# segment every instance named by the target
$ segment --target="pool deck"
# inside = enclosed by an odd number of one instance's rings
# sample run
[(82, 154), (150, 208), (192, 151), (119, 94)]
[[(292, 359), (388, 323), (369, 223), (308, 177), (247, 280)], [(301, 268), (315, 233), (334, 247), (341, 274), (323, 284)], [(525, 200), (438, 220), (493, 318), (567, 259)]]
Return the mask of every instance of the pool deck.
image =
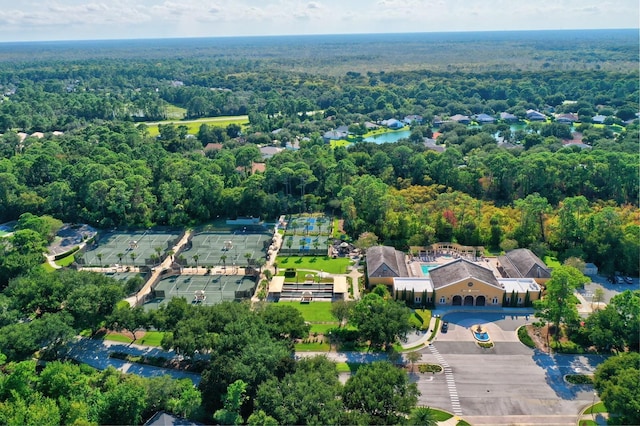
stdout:
[[(458, 259), (458, 258), (448, 255), (446, 256), (438, 256), (434, 258), (431, 258), (427, 261), (417, 258), (413, 258), (407, 257), (407, 267), (410, 277), (424, 277), (428, 275), (423, 273), (422, 269), (422, 265), (432, 265), (437, 264), (437, 266), (442, 266)], [(497, 278), (502, 278), (502, 277), (497, 268), (497, 258), (483, 258), (473, 262), (474, 263), (492, 271)]]

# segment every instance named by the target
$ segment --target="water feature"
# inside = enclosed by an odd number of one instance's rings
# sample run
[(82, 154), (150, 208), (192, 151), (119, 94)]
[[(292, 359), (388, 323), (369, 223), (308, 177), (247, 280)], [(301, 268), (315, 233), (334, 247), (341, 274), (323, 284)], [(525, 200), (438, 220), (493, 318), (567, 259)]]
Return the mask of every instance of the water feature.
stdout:
[(411, 134), (411, 130), (403, 130), (401, 131), (388, 132), (379, 134), (365, 138), (363, 141), (368, 142), (373, 142), (378, 144), (387, 143), (393, 143), (399, 140), (404, 138), (408, 138)]
[(422, 264), (420, 265), (423, 275), (428, 275), (430, 270), (438, 266), (438, 264)]
[(481, 342), (488, 342), (490, 339), (488, 333), (484, 331), (482, 332), (474, 332), (476, 331), (473, 332), (475, 339)]
[(480, 325), (472, 326), (471, 330), (473, 334), (475, 339), (479, 342), (489, 342), (490, 338), (487, 331)]

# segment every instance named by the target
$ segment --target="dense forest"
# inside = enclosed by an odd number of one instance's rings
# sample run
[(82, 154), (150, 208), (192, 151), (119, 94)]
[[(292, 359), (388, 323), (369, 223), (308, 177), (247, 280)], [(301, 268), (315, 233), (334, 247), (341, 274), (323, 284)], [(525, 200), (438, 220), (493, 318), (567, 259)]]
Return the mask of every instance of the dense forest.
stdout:
[[(385, 363), (364, 366), (344, 385), (338, 381), (335, 365), (321, 357), (294, 363), (292, 339), (304, 335), (305, 325), (299, 313), (277, 307), (230, 304), (193, 308), (180, 298), (154, 313), (113, 306), (140, 282), (118, 283), (105, 276), (67, 270), (51, 274), (41, 270), (42, 254), (61, 222), (86, 223), (99, 228), (186, 227), (238, 216), (259, 216), (270, 221), (283, 214), (322, 211), (342, 219), (349, 239), (363, 234), (400, 249), (442, 241), (484, 246), (491, 253), (522, 247), (563, 260), (573, 257), (597, 264), (603, 272), (638, 276), (640, 250), (639, 169), (640, 157), (638, 31), (558, 32), (420, 36), (339, 36), (291, 38), (0, 44), (0, 222), (18, 221), (13, 235), (0, 241), (0, 423), (51, 424), (139, 423), (159, 409), (218, 424), (397, 423), (403, 419), (421, 425), (421, 412), (413, 410), (418, 393), (405, 374)], [(189, 358), (202, 351), (209, 354), (198, 393), (189, 383), (126, 376), (111, 370), (100, 373), (66, 363), (53, 362), (43, 367), (26, 360), (38, 350), (43, 359), (59, 359), (65, 343), (81, 332), (96, 333), (101, 326), (165, 330), (163, 345)], [(588, 320), (592, 334), (576, 326), (574, 335), (602, 350), (638, 348), (622, 313), (637, 304), (637, 294), (626, 293)], [(409, 126), (409, 136), (394, 143), (363, 142), (369, 124), (419, 115)], [(370, 293), (367, 300), (387, 315), (374, 324), (407, 324), (405, 308)], [(190, 131), (188, 119), (246, 115), (247, 126), (203, 124)], [(459, 124), (450, 117), (513, 114), (517, 123)], [(328, 143), (322, 135), (340, 127), (348, 128), (350, 144)], [(380, 390), (379, 400), (394, 400), (389, 408), (364, 404), (362, 390)], [(542, 111), (548, 119), (537, 123), (526, 119), (528, 110)], [(578, 119), (574, 126), (555, 120), (556, 114), (572, 114)], [(264, 147), (283, 149), (265, 157)], [(578, 132), (581, 144), (566, 144)]]
[[(158, 63), (157, 52), (148, 48), (149, 59), (107, 59), (85, 51), (86, 58), (61, 55), (56, 61), (30, 61), (25, 56), (0, 64), (0, 82), (5, 96), (0, 106), (0, 183), (0, 221), (16, 220), (22, 213), (47, 214), (68, 222), (85, 222), (99, 227), (168, 225), (179, 226), (205, 222), (218, 217), (255, 216), (273, 218), (282, 213), (325, 210), (345, 218), (348, 233), (355, 237), (366, 231), (374, 232), (381, 241), (401, 248), (447, 240), (499, 250), (501, 245), (533, 248), (540, 256), (549, 252), (563, 259), (574, 255), (599, 265), (604, 270), (638, 274), (638, 123), (632, 122), (638, 111), (638, 70), (627, 66), (633, 39), (613, 39), (616, 54), (597, 61), (585, 50), (590, 66), (575, 59), (573, 69), (553, 69), (561, 60), (562, 45), (553, 44), (537, 53), (552, 62), (525, 71), (512, 66), (490, 71), (442, 70), (442, 62), (433, 61), (427, 69), (356, 72), (334, 75), (304, 64), (304, 53), (290, 58), (296, 69), (290, 71), (283, 63), (287, 57), (278, 44), (256, 56), (232, 58), (224, 45), (218, 57), (168, 56)], [(320, 135), (344, 124), (357, 135), (368, 122), (420, 114), (424, 123), (411, 125), (411, 137), (392, 144), (357, 142), (345, 147), (330, 147)], [(434, 126), (433, 117), (508, 112), (523, 120), (528, 109), (576, 114), (581, 121), (573, 128), (592, 149), (562, 144), (573, 129), (560, 122), (528, 123), (514, 131), (507, 122), (470, 126), (449, 122)], [(187, 117), (249, 114), (249, 127), (202, 125), (195, 136), (179, 123), (160, 125), (160, 135), (152, 136), (143, 121), (164, 119), (176, 108), (183, 108)], [(287, 150), (263, 161), (258, 147), (284, 145), (299, 142), (300, 150)], [(422, 140), (435, 134), (444, 152), (429, 151)], [(315, 61), (326, 65), (340, 63), (342, 59), (324, 52)], [(265, 172), (250, 173), (253, 162), (266, 162)], [(451, 52), (468, 49), (467, 43), (449, 42)], [(204, 145), (221, 142), (223, 149), (203, 152)], [(605, 126), (590, 123), (596, 114), (606, 117)], [(371, 62), (381, 67), (389, 57), (371, 57)], [(503, 43), (501, 53), (515, 52), (513, 44)], [(328, 41), (324, 49), (332, 53), (338, 48)], [(510, 144), (510, 149), (497, 144), (497, 138)], [(480, 62), (480, 53), (468, 60)]]

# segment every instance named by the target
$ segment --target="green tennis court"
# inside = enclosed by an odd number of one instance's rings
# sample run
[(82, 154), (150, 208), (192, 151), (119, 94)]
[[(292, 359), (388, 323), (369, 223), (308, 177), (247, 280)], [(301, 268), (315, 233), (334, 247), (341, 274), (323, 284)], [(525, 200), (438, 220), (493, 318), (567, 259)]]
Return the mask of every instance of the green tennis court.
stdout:
[(165, 254), (179, 239), (182, 233), (178, 232), (162, 232), (147, 230), (149, 231), (123, 232), (108, 232), (99, 234), (95, 245), (87, 248), (82, 255), (79, 263), (86, 266), (100, 266), (118, 264), (140, 266), (158, 263), (152, 259), (156, 256)]
[(213, 267), (219, 265), (228, 266), (234, 265), (241, 267), (247, 266), (248, 258), (253, 259), (264, 258), (273, 236), (266, 232), (255, 232), (241, 228), (233, 232), (203, 232), (192, 236), (190, 242), (181, 254), (186, 260), (188, 266), (195, 266), (197, 260), (197, 265)]
[(184, 297), (189, 303), (196, 304), (211, 305), (226, 301), (231, 301), (249, 298), (253, 295), (256, 286), (254, 278), (250, 276), (238, 275), (179, 275), (166, 278), (158, 282), (154, 287), (149, 301), (144, 304), (144, 309), (156, 309), (162, 304), (175, 297)]

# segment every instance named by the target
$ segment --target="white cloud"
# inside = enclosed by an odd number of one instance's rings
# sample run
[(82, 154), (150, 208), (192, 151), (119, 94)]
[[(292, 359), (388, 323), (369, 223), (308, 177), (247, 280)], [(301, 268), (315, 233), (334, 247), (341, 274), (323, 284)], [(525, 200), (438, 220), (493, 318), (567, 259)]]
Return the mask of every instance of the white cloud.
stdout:
[(537, 0), (533, 2), (518, 2), (503, 0), (485, 0), (481, 2), (447, 2), (440, 0), (282, 0), (91, 0), (10, 0), (0, 0), (0, 40), (88, 38), (156, 37), (161, 36), (200, 36), (315, 33), (454, 31), (465, 30), (489, 30), (638, 27), (639, 6), (637, 0)]

